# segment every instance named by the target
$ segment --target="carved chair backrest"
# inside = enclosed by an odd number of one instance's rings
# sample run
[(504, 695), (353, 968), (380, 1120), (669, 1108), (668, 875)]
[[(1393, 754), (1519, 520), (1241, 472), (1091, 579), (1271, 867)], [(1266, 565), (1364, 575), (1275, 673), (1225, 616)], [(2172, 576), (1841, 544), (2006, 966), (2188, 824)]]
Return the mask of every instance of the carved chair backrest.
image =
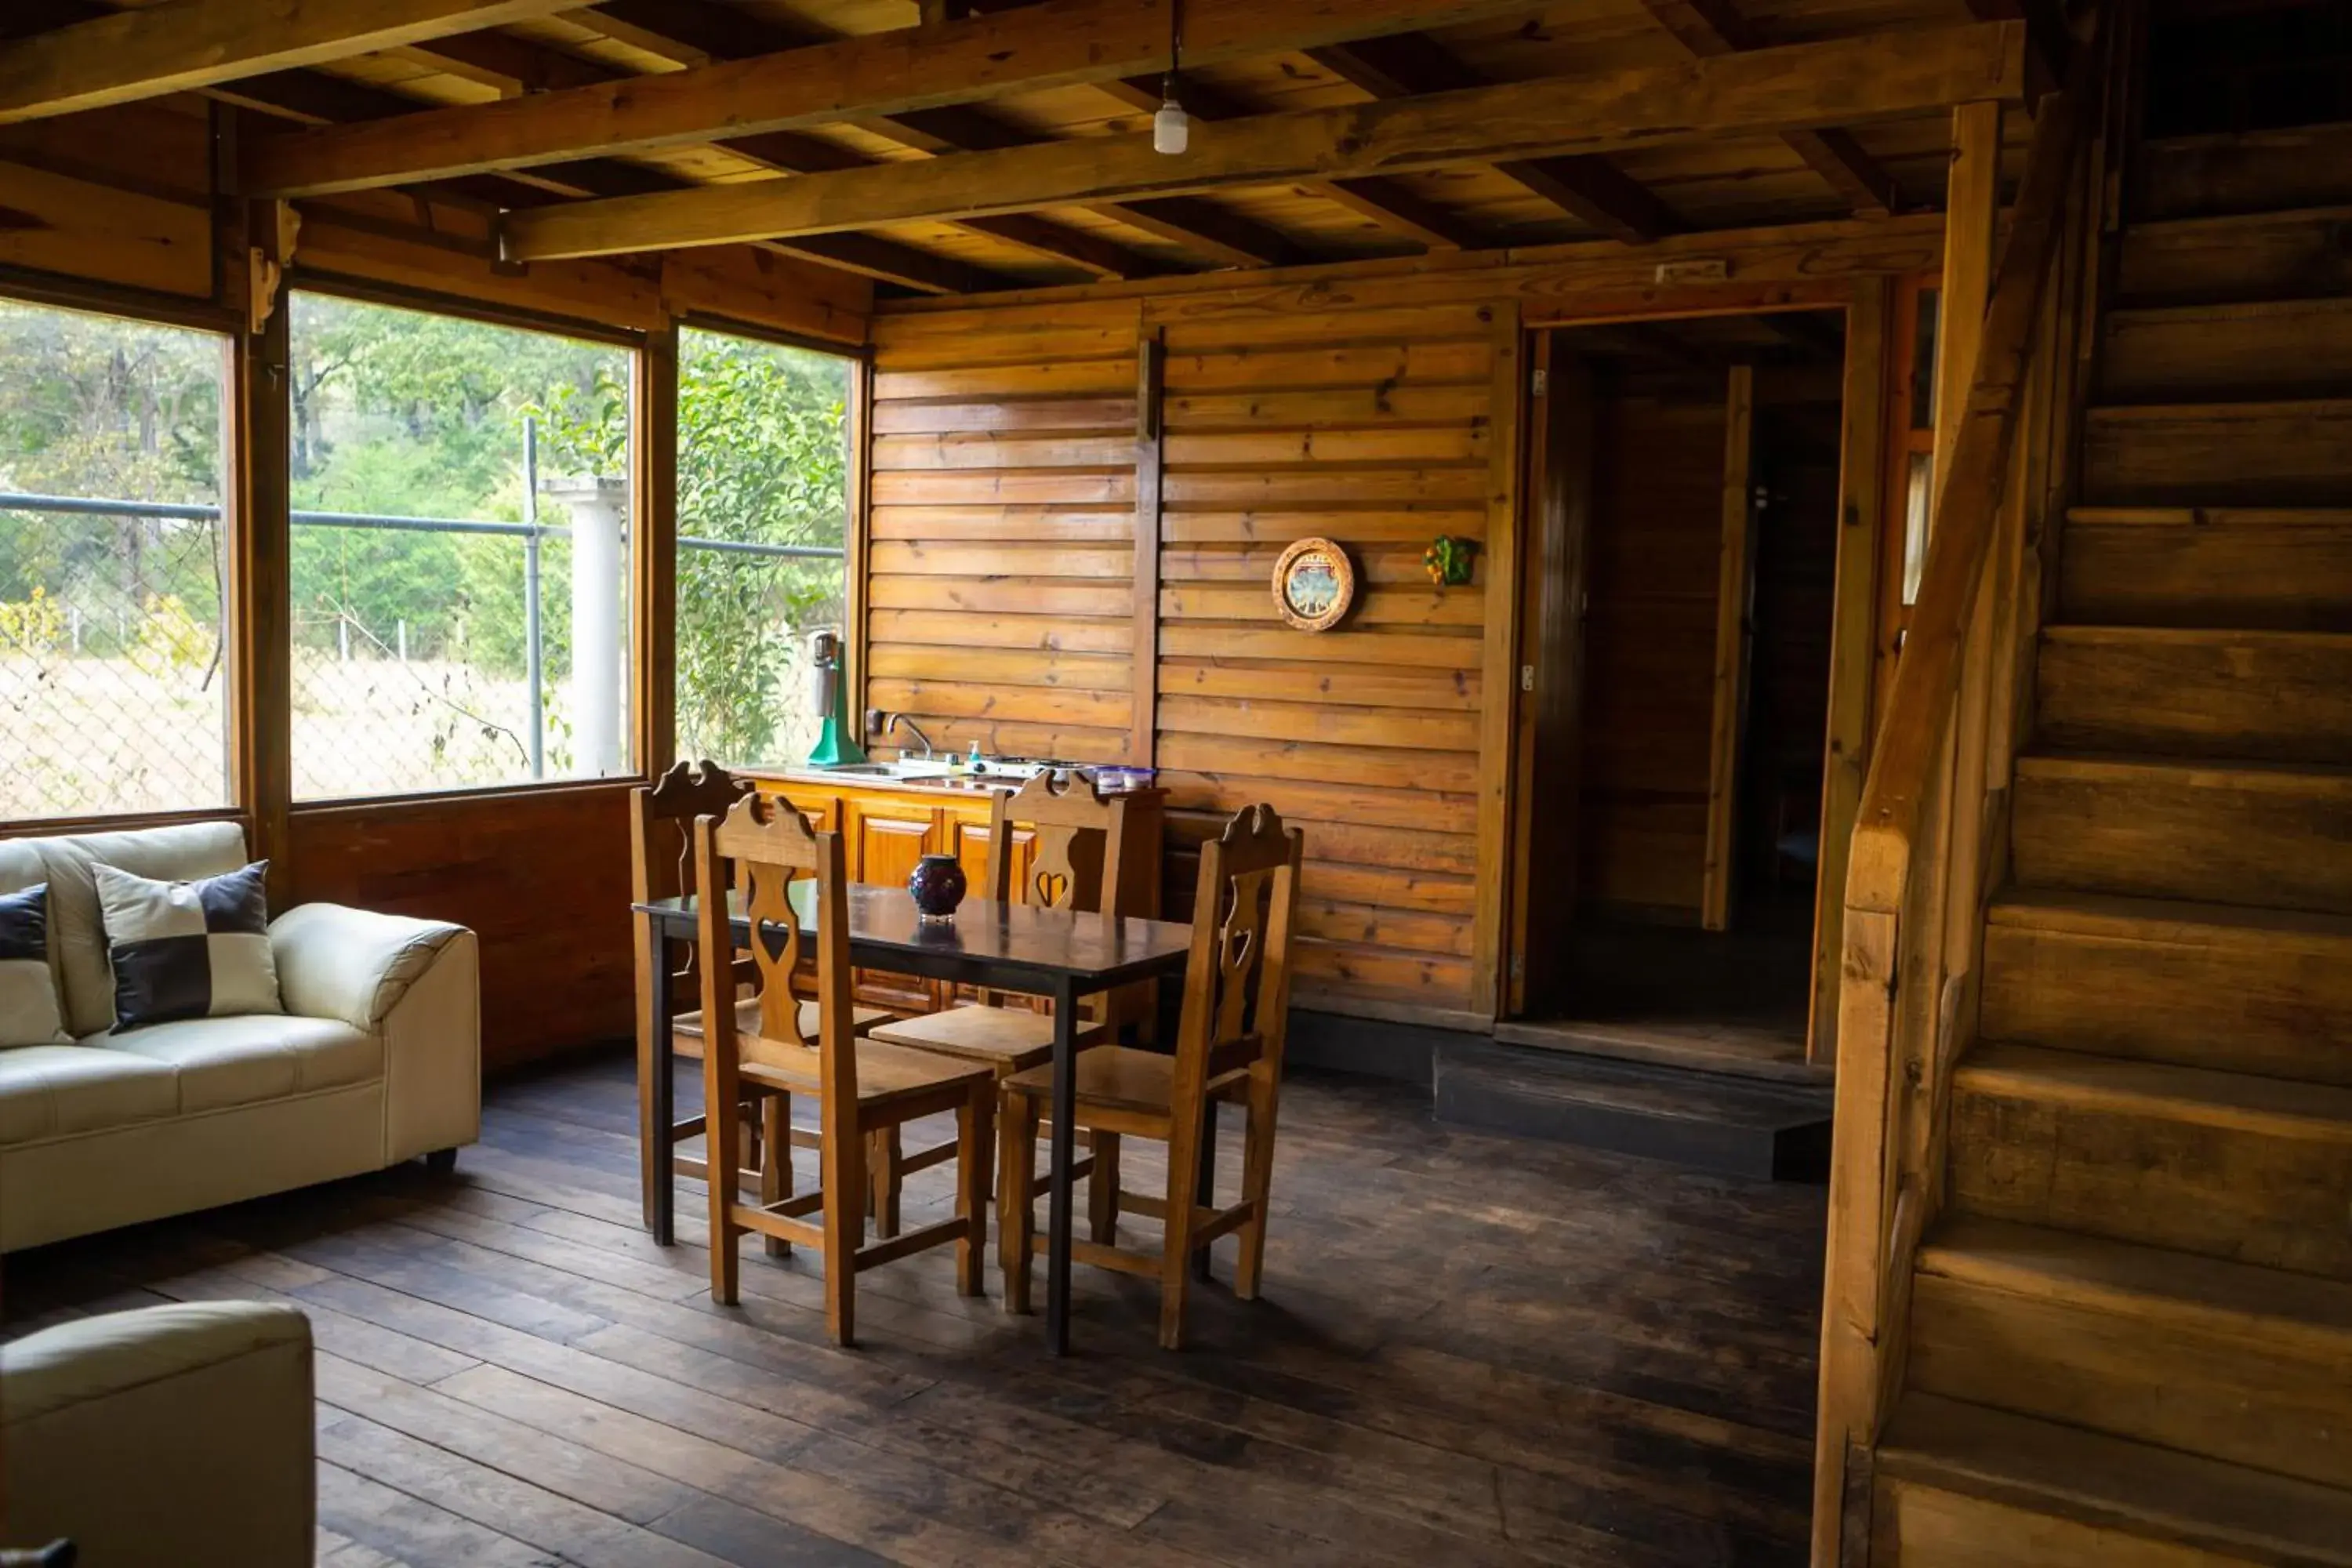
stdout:
[[(631, 825), (633, 900), (639, 903), (694, 895), (698, 890), (693, 825), (699, 816), (722, 816), (754, 787), (710, 761), (690, 762), (681, 760), (649, 786), (633, 790)], [(683, 988), (694, 998), (679, 1005), (698, 1006), (699, 947), (687, 943), (683, 962), (667, 977), (673, 988)]]
[(1291, 949), (1303, 853), (1303, 834), (1285, 825), (1271, 805), (1244, 806), (1216, 837), (1202, 844), (1175, 1068), (1175, 1100), (1180, 1108), (1202, 1099), (1210, 1081), (1235, 1069), (1258, 1066), (1278, 1073), (1286, 1035)]
[[(727, 1052), (730, 1062), (761, 1064), (816, 1077), (835, 1103), (855, 1104), (856, 1057), (851, 1008), (846, 861), (839, 834), (812, 830), (799, 810), (785, 797), (755, 792), (736, 802), (722, 817), (705, 814), (694, 825), (698, 885), (736, 889), (739, 908), (751, 927), (746, 941), (757, 985), (757, 1031), (740, 1034), (730, 997), (722, 1004), (719, 984), (708, 972), (702, 984), (707, 1050)], [(701, 945), (713, 948), (732, 942), (726, 900), (706, 899), (698, 909)], [(803, 1032), (799, 1002), (810, 990), (804, 973), (813, 967), (818, 1010), (816, 1028)], [(803, 906), (793, 901), (794, 888), (804, 883), (812, 888)]]
[[(1104, 794), (1097, 784), (1073, 782), (1057, 789), (1048, 775), (1040, 773), (1012, 791), (998, 791), (993, 797), (983, 895), (990, 900), (1091, 912), (1135, 913), (1142, 899), (1140, 890), (1128, 885), (1134, 876), (1126, 842), (1128, 803), (1122, 796)], [(1025, 830), (1033, 851), (1018, 874), (1016, 839)], [(983, 990), (981, 1000), (993, 1005), (1000, 994)], [(1099, 1015), (1098, 1001), (1089, 1008)]]

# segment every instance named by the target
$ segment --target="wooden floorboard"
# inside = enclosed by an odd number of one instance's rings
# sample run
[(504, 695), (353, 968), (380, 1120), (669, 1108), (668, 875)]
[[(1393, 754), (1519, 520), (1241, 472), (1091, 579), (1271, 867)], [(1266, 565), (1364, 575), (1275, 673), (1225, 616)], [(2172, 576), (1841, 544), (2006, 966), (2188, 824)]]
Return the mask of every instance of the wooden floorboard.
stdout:
[[(337, 1568), (467, 1564), (635, 1564), (1242, 1565), (1779, 1564), (1803, 1561), (1823, 1207), (1820, 1189), (1739, 1182), (1591, 1152), (1439, 1127), (1398, 1088), (1306, 1076), (1286, 1086), (1264, 1300), (1241, 1304), (1220, 1284), (1195, 1292), (1192, 1350), (1156, 1349), (1157, 1291), (1148, 1281), (1077, 1269), (1073, 1358), (1045, 1357), (1039, 1321), (1003, 1316), (992, 1258), (986, 1301), (958, 1297), (945, 1251), (861, 1276), (858, 1351), (836, 1351), (825, 1337), (818, 1264), (746, 1249), (740, 1308), (711, 1304), (701, 1190), (682, 1182), (677, 1246), (656, 1247), (637, 1225), (634, 1093), (627, 1059), (601, 1058), (493, 1086), (481, 1143), (445, 1182), (413, 1167), (14, 1256), (5, 1261), (5, 1332), (158, 1300), (240, 1298), (291, 1301), (310, 1314), (319, 1350), (320, 1560)], [(945, 1215), (952, 1179), (943, 1169), (910, 1180), (907, 1224)], [(1129, 1182), (1149, 1191), (1165, 1178), (1154, 1148), (1129, 1143)], [(1220, 1189), (1238, 1182), (1237, 1149), (1225, 1149)]]

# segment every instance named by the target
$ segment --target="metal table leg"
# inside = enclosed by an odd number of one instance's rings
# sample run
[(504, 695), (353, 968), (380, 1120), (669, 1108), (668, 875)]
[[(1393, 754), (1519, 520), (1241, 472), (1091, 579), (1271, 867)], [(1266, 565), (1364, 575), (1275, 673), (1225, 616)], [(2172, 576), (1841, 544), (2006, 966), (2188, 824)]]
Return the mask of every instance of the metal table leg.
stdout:
[(1046, 1330), (1049, 1348), (1055, 1355), (1067, 1355), (1073, 1213), (1071, 1170), (1074, 1161), (1075, 1078), (1076, 1000), (1072, 984), (1064, 979), (1054, 993), (1053, 1100), (1050, 1160)]
[(650, 988), (649, 1026), (652, 1123), (646, 1132), (649, 1142), (649, 1229), (656, 1243), (666, 1247), (675, 1243), (675, 1169), (673, 1128), (677, 1120), (675, 1104), (673, 1009), (669, 987), (667, 942), (657, 921), (648, 921), (648, 961), (654, 982)]

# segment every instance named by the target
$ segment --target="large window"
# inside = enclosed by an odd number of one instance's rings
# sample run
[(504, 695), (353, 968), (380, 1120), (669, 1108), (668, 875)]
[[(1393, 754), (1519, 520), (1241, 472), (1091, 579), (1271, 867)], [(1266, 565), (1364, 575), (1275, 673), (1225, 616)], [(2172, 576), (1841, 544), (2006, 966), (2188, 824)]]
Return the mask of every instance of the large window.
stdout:
[(290, 326), (291, 469), (292, 756), (296, 798), (347, 797), (619, 774), (630, 769), (628, 351), (615, 346), (321, 295), (295, 294)]
[(808, 659), (810, 633), (843, 626), (846, 510), (845, 415), (853, 362), (837, 356), (690, 329), (680, 335), (679, 489), (677, 615), (677, 750), (680, 757), (708, 757), (734, 764), (798, 763), (817, 737), (817, 710)]
[(0, 820), (215, 807), (230, 801), (224, 528), (221, 513), (226, 342), (212, 334), (0, 301)]

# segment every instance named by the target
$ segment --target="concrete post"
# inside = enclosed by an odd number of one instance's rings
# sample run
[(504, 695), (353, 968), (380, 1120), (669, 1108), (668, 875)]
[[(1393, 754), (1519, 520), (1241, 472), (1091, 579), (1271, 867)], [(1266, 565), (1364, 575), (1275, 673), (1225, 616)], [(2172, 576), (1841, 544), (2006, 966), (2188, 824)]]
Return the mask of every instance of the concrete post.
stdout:
[(574, 772), (584, 776), (610, 776), (625, 770), (624, 718), (625, 699), (624, 601), (626, 568), (623, 532), (627, 505), (627, 482), (618, 479), (559, 479), (541, 486), (542, 496), (566, 508), (572, 523), (572, 668), (570, 683)]

